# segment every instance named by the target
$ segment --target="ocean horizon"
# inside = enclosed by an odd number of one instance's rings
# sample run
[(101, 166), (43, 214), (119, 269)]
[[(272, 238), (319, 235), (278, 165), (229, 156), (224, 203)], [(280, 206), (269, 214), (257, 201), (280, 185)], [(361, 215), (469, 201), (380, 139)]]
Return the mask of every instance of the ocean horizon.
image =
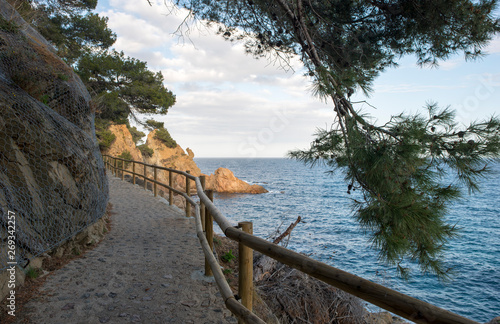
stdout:
[[(484, 179), (479, 192), (472, 195), (466, 194), (450, 207), (447, 220), (461, 228), (459, 236), (450, 242), (443, 260), (456, 271), (450, 282), (440, 282), (435, 276), (421, 273), (418, 268), (413, 268), (411, 280), (405, 281), (398, 277), (396, 269), (379, 261), (377, 250), (371, 248), (367, 236), (353, 218), (352, 201), (359, 193), (347, 194), (347, 186), (341, 173), (327, 174), (328, 168), (321, 166), (309, 167), (299, 162), (285, 158), (262, 157), (258, 158), (236, 158), (196, 157), (195, 161), (203, 173), (210, 174), (220, 167), (228, 168), (239, 178), (251, 184), (260, 184), (270, 192), (257, 195), (245, 194), (215, 194), (214, 203), (225, 216), (233, 222), (252, 221), (254, 225), (254, 234), (263, 238), (270, 238), (278, 229), (282, 231), (300, 215), (302, 221), (293, 231), (287, 247), (308, 256), (377, 283), (479, 322), (486, 322), (500, 315), (500, 189), (497, 184), (500, 179), (500, 162), (492, 164), (495, 173)], [(368, 309), (378, 310), (375, 306), (366, 305)]]

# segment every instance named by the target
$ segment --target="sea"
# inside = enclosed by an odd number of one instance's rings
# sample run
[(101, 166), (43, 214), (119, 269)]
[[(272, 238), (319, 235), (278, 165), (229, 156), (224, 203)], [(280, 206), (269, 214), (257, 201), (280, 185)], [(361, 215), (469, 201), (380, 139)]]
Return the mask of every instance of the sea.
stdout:
[[(494, 173), (481, 181), (480, 192), (470, 195), (465, 190), (464, 197), (449, 207), (448, 221), (461, 229), (459, 237), (453, 239), (448, 245), (444, 261), (456, 271), (451, 281), (442, 283), (433, 275), (420, 273), (416, 267), (409, 282), (402, 280), (393, 266), (389, 266), (378, 260), (378, 252), (370, 246), (368, 234), (363, 231), (353, 217), (352, 202), (360, 192), (347, 193), (347, 186), (340, 171), (332, 174), (325, 166), (309, 167), (300, 162), (284, 158), (194, 158), (203, 173), (210, 174), (220, 167), (228, 168), (239, 178), (251, 184), (259, 184), (270, 192), (263, 194), (215, 194), (214, 203), (225, 216), (235, 224), (240, 221), (253, 221), (254, 235), (268, 239), (278, 231), (283, 231), (300, 216), (303, 221), (294, 228), (287, 247), (338, 268), (482, 323), (489, 321), (500, 314), (500, 163), (493, 163), (492, 168)], [(374, 305), (366, 305), (371, 311), (378, 311)]]

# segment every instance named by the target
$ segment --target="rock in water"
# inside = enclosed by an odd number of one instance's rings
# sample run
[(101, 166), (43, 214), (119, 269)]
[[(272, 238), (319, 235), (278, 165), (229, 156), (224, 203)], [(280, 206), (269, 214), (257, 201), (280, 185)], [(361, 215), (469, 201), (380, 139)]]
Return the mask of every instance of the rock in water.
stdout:
[(215, 171), (213, 175), (208, 176), (207, 181), (207, 188), (221, 193), (244, 193), (257, 194), (269, 192), (261, 186), (257, 185), (251, 185), (236, 177), (234, 175), (229, 169), (224, 168), (220, 168)]

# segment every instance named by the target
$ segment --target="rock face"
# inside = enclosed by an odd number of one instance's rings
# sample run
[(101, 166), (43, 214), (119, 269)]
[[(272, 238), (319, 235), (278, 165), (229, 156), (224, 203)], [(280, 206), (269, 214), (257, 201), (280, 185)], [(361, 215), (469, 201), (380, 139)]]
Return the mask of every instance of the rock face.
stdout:
[[(178, 145), (174, 148), (167, 147), (163, 142), (155, 137), (156, 129), (148, 134), (146, 144), (150, 148), (154, 150), (154, 152), (152, 156), (145, 159), (146, 163), (166, 167), (185, 172), (188, 171), (194, 176), (200, 176), (201, 172), (199, 168), (193, 160), (194, 156), (193, 152), (188, 148), (188, 154)], [(186, 184), (185, 177), (174, 173), (173, 176), (173, 180), (174, 188), (185, 192)], [(163, 182), (168, 184), (168, 172), (159, 170), (157, 176), (159, 181)], [(195, 184), (191, 184), (191, 193), (195, 194), (196, 192)]]
[(220, 168), (215, 171), (213, 175), (208, 176), (206, 180), (206, 189), (213, 190), (217, 192), (224, 193), (242, 193), (259, 194), (269, 192), (261, 186), (257, 185), (251, 185), (235, 177), (233, 173), (228, 169), (224, 168)]
[(8, 215), (15, 216), (16, 259), (20, 264), (52, 248), (81, 231), (104, 215), (108, 197), (108, 188), (104, 167), (94, 132), (94, 118), (89, 95), (79, 77), (60, 59), (53, 52), (52, 47), (39, 34), (26, 24), (5, 0), (0, 0), (0, 17), (10, 28), (0, 28), (0, 270), (6, 268), (9, 260), (7, 252), (9, 231)]
[(132, 136), (126, 125), (110, 125), (109, 129), (116, 137), (106, 152), (106, 154), (113, 156), (118, 156), (127, 150), (131, 155), (133, 160), (139, 161), (143, 160), (142, 154), (133, 141)]

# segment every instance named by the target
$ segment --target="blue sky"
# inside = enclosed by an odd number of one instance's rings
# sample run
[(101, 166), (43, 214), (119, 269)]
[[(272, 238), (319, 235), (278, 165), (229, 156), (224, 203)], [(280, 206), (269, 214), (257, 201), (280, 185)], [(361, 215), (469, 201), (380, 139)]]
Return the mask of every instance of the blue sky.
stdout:
[[(176, 93), (177, 101), (166, 116), (154, 118), (163, 121), (171, 134), (183, 148), (191, 148), (197, 157), (283, 157), (287, 151), (299, 148), (307, 148), (317, 127), (329, 127), (334, 119), (333, 106), (311, 96), (309, 80), (301, 74), (301, 63), (295, 58), (291, 64), (296, 72), (286, 71), (265, 59), (256, 60), (250, 56), (245, 55), (242, 44), (232, 44), (204, 28), (194, 28), (188, 37), (180, 38), (174, 33), (188, 12), (181, 10), (173, 10), (165, 5), (163, 0), (154, 0), (151, 8), (145, 0), (100, 0), (97, 10), (100, 14), (109, 18), (108, 24), (118, 37), (114, 47), (128, 55), (147, 62), (150, 69), (163, 72), (166, 87)], [(421, 111), (428, 101), (438, 102), (441, 107), (450, 106), (457, 111), (458, 122), (467, 124), (474, 120), (483, 119), (500, 112), (500, 38), (496, 38), (486, 50), (490, 54), (479, 61), (467, 62), (460, 56), (454, 57), (442, 63), (439, 68), (418, 68), (413, 57), (402, 58), (399, 67), (383, 73), (374, 83), (374, 91), (369, 99), (357, 93), (353, 96), (352, 101), (367, 101), (370, 105), (359, 103), (356, 107), (369, 114), (380, 123), (386, 122), (391, 116), (402, 112), (413, 113)]]

